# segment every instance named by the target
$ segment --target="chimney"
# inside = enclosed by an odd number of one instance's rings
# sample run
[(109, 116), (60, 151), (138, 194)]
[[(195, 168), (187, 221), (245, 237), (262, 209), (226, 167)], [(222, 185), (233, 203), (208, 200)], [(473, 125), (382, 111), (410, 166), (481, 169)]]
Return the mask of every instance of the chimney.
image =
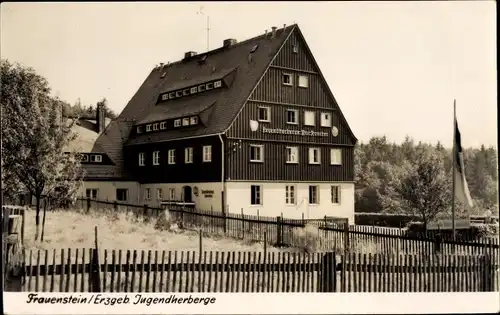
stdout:
[(272, 38), (275, 38), (276, 36), (277, 27), (275, 26), (273, 26), (272, 29)]
[(283, 29), (285, 29), (286, 28), (286, 24), (283, 24)]
[(265, 34), (266, 38), (268, 34), (268, 30), (266, 28), (264, 36)]
[(235, 39), (229, 38), (231, 39), (225, 39), (223, 42), (223, 47), (225, 48), (230, 47), (237, 43), (237, 40)]
[(97, 133), (99, 133), (99, 134), (103, 132), (105, 128), (105, 104), (105, 100), (98, 102), (96, 108), (96, 119)]
[(190, 58), (195, 56), (197, 53), (193, 51), (189, 51), (185, 53), (185, 55), (184, 59)]

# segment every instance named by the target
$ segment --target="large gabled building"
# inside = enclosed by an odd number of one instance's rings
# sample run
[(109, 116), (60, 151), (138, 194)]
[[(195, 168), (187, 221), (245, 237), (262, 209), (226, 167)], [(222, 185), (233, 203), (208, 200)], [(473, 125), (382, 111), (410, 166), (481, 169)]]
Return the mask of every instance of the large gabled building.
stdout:
[(326, 215), (354, 219), (354, 146), (357, 140), (348, 125), (315, 60), (298, 26), (292, 24), (241, 42), (228, 38), (220, 48), (200, 54), (186, 52), (182, 60), (155, 67), (118, 117), (109, 124), (96, 140), (91, 152), (101, 150), (110, 161), (105, 165), (94, 163), (85, 166), (87, 176), (81, 194), (143, 203), (156, 202), (162, 200), (182, 200), (195, 203), (197, 208), (220, 210), (265, 216), (282, 216), (293, 218), (320, 218)]

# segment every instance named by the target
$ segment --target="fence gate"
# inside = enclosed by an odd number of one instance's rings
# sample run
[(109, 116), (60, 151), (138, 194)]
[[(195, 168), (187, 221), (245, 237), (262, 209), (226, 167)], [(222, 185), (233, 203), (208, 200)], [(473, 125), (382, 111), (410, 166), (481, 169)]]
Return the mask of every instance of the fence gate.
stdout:
[(2, 256), (4, 269), (2, 270), (3, 274), (3, 284), (4, 291), (22, 291), (22, 285), (24, 269), (24, 253), (22, 247), (24, 228), (24, 209), (13, 209), (6, 207), (2, 207)]

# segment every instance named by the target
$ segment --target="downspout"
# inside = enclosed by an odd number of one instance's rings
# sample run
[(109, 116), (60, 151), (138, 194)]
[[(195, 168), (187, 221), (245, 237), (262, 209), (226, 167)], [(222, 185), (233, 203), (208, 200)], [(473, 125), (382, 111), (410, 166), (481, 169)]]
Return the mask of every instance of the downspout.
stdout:
[(225, 212), (227, 196), (226, 194), (225, 183), (224, 178), (225, 180), (225, 151), (224, 142), (222, 137), (220, 133), (218, 134), (221, 144), (221, 191), (223, 192), (223, 196), (224, 198), (221, 211)]

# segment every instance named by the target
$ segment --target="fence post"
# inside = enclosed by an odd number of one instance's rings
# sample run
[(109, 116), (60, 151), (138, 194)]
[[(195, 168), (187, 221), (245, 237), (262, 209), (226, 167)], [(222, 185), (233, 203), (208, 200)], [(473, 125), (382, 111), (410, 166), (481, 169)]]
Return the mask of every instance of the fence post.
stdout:
[(336, 258), (334, 252), (327, 252), (322, 258), (321, 267), (320, 278), (318, 279), (320, 283), (320, 292), (336, 292), (337, 288), (336, 278)]
[(282, 223), (281, 219), (282, 220), (281, 216), (277, 216), (277, 238), (276, 236), (277, 244), (275, 245), (280, 246), (282, 245)]
[(434, 249), (434, 253), (436, 254), (440, 252), (441, 250), (441, 245), (442, 241), (440, 233), (439, 233), (435, 236)]
[(200, 227), (199, 232), (199, 253), (200, 257), (201, 257), (203, 250), (202, 241), (203, 237), (202, 233), (202, 229)]
[(350, 245), (349, 242), (349, 225), (347, 220), (344, 224), (344, 253), (347, 254), (349, 250)]
[(116, 199), (113, 204), (113, 207), (116, 212), (118, 209), (118, 205)]
[(242, 230), (242, 239), (246, 238), (245, 237), (245, 227), (244, 212), (243, 208), (241, 208), (241, 214)]
[(148, 205), (146, 204), (144, 204), (143, 209), (143, 218), (145, 222), (148, 222), (149, 221), (148, 210)]
[(98, 253), (98, 235), (97, 226), (95, 226), (95, 248), (93, 249), (91, 273), (90, 275), (91, 279), (91, 292), (101, 292), (100, 275), (100, 267)]
[(223, 227), (224, 235), (228, 234), (227, 233), (227, 218), (226, 209), (227, 208), (223, 207), (223, 212), (222, 210), (223, 218)]
[(91, 197), (87, 197), (87, 214), (90, 210), (91, 205), (90, 198)]

